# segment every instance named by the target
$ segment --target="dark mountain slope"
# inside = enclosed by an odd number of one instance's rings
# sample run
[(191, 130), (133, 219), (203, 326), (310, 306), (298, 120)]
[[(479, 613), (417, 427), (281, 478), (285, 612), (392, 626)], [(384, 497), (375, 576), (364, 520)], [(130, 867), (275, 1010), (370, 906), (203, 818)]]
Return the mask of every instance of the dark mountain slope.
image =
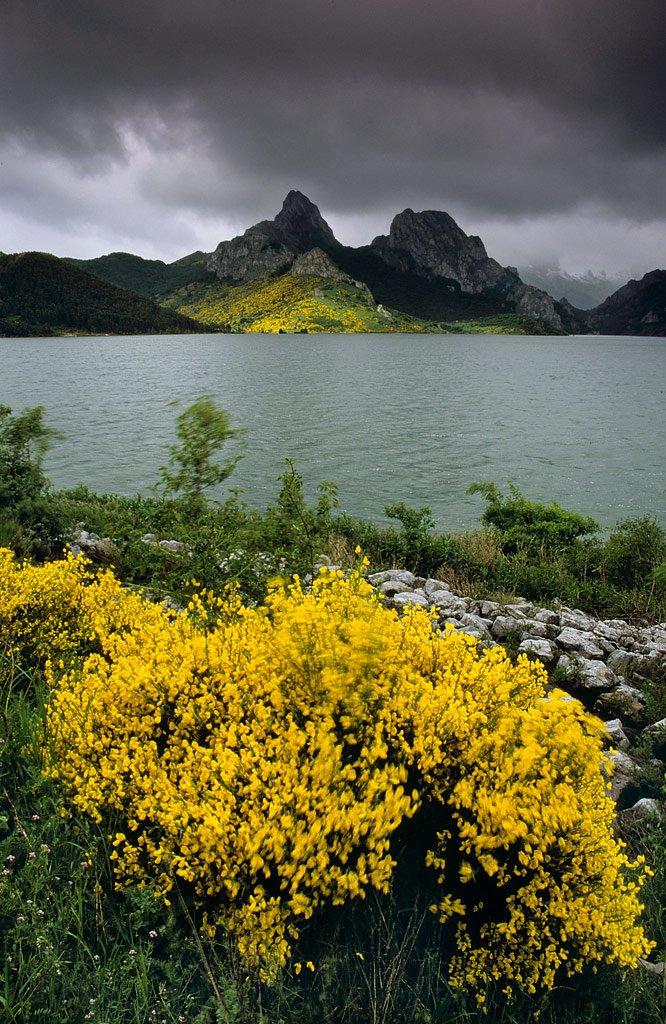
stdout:
[(507, 311), (507, 306), (499, 301), (496, 295), (464, 293), (458, 281), (444, 277), (430, 278), (419, 274), (412, 268), (399, 269), (389, 264), (378, 255), (371, 245), (357, 248), (344, 247), (336, 252), (336, 262), (347, 274), (366, 283), (377, 301), (415, 316), (419, 316), (434, 320), (463, 319), (491, 315), (500, 311)]
[(44, 253), (31, 252), (0, 256), (0, 336), (31, 336), (72, 333), (99, 334), (129, 334), (194, 333), (202, 331), (202, 325), (184, 316), (162, 308), (142, 296), (111, 284), (54, 256)]
[(615, 292), (599, 305), (585, 314), (586, 325), (589, 330), (597, 333), (615, 335), (627, 335), (666, 336), (666, 270), (658, 269), (646, 274), (640, 281), (632, 280)]
[(256, 234), (262, 235), (298, 254), (304, 253), (314, 248), (319, 248), (331, 254), (341, 247), (327, 222), (322, 217), (318, 207), (299, 191), (291, 190), (286, 196), (281, 210), (273, 220), (262, 221), (246, 230), (245, 236)]

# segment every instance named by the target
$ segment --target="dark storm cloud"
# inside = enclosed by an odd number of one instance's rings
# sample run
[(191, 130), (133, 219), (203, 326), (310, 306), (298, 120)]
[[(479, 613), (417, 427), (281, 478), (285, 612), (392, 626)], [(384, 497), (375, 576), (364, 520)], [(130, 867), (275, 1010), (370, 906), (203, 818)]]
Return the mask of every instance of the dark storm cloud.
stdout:
[[(299, 186), (328, 211), (344, 214), (434, 204), (485, 216), (525, 217), (574, 211), (584, 203), (644, 222), (666, 217), (666, 124), (661, 103), (666, 93), (664, 0), (505, 0), (496, 6), (484, 0), (191, 0), (4, 0), (0, 48), (0, 130), (6, 143), (27, 160), (49, 155), (88, 183), (133, 163), (137, 144), (149, 156), (137, 170), (133, 186), (148, 204), (244, 220), (273, 214), (286, 189)], [(46, 181), (40, 204), (56, 203), (65, 185)], [(15, 183), (14, 202), (29, 202), (30, 182)]]

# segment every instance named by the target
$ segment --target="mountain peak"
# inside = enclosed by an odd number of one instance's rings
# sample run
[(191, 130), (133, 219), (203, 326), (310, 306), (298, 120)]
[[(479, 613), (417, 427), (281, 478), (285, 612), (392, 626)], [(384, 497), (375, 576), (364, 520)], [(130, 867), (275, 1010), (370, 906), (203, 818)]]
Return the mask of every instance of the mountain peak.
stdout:
[(248, 280), (266, 275), (270, 276), (282, 273), (290, 267), (296, 257), (315, 249), (320, 249), (327, 253), (340, 251), (341, 247), (317, 207), (300, 191), (290, 190), (285, 198), (280, 211), (273, 220), (264, 220), (248, 228), (243, 235), (220, 243), (208, 262), (208, 267), (219, 279)]
[(441, 254), (457, 254), (464, 251), (471, 258), (479, 260), (487, 259), (487, 253), (480, 239), (475, 236), (468, 236), (448, 213), (442, 211), (428, 210), (416, 213), (412, 209), (408, 208), (395, 217), (391, 225), (389, 239), (392, 248), (411, 251), (414, 246), (423, 256), (429, 249), (432, 259), (432, 253), (435, 249)]
[(306, 196), (298, 190), (291, 190), (286, 196), (281, 209), (273, 221), (264, 221), (249, 230), (254, 231), (259, 230), (263, 233), (269, 233), (273, 238), (298, 253), (306, 252), (316, 247), (325, 250), (340, 247), (330, 227), (322, 217), (318, 207)]
[(399, 269), (407, 270), (412, 269), (417, 273), (430, 277), (441, 277), (458, 281), (465, 291), (476, 292), (494, 285), (504, 270), (496, 261), (490, 259), (480, 238), (476, 236), (468, 236), (448, 213), (442, 211), (428, 210), (417, 212), (408, 207), (392, 220), (389, 236), (379, 236), (373, 243), (373, 248), (385, 261)]
[(300, 191), (292, 189), (287, 194), (283, 202), (282, 208), (282, 212), (294, 208), (315, 211), (319, 213), (318, 209), (306, 195)]

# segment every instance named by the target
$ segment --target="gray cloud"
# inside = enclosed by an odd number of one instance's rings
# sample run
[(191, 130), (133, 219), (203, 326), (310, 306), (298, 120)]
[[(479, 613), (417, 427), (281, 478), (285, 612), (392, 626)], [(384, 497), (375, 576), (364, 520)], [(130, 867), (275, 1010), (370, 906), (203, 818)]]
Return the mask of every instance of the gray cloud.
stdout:
[[(301, 188), (359, 242), (354, 224), (386, 230), (391, 215), (405, 206), (446, 208), (472, 232), (481, 224), (505, 225), (505, 239), (516, 238), (520, 225), (593, 223), (592, 209), (602, 237), (610, 224), (636, 224), (657, 232), (666, 220), (666, 124), (661, 107), (666, 90), (665, 11), (662, 0), (506, 0), (499, 6), (476, 0), (262, 0), (246, 5), (230, 0), (113, 0), (5, 0), (0, 48), (0, 174), (0, 210), (7, 210), (4, 230), (14, 239), (24, 230), (54, 238), (62, 229), (64, 241), (104, 240), (174, 257), (180, 245), (216, 245), (212, 230), (234, 230), (276, 212), (287, 188)], [(627, 252), (627, 267), (635, 267), (641, 253)]]

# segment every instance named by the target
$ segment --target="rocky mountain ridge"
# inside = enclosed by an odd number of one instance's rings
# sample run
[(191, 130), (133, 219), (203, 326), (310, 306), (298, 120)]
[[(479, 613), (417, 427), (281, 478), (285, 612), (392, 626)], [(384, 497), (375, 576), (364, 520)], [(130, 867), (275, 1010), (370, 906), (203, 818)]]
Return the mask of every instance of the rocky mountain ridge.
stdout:
[[(466, 234), (449, 214), (442, 211), (406, 209), (394, 217), (387, 235), (380, 235), (363, 247), (342, 246), (318, 209), (302, 192), (291, 190), (275, 218), (258, 222), (239, 236), (219, 243), (214, 253), (195, 252), (169, 264), (124, 253), (114, 253), (91, 260), (52, 260), (94, 274), (97, 279), (129, 289), (171, 310), (195, 317), (200, 329), (255, 330), (256, 309), (271, 298), (273, 313), (263, 330), (381, 331), (390, 321), (403, 333), (419, 331), (478, 333), (587, 334), (666, 336), (666, 270), (653, 270), (640, 281), (630, 281), (592, 309), (583, 310), (522, 279), (515, 267), (503, 266), (489, 255), (480, 237)], [(49, 325), (40, 312), (38, 325), (27, 324), (23, 310), (5, 308), (6, 331), (48, 331)], [(138, 313), (135, 321), (123, 321), (122, 330), (141, 334), (146, 318)], [(115, 329), (89, 314), (85, 318), (91, 329)], [(369, 304), (374, 312), (369, 321), (361, 309)], [(70, 316), (67, 329), (82, 330)], [(64, 322), (53, 323), (56, 334), (64, 329)]]
[[(484, 300), (492, 311), (513, 312), (546, 320), (558, 332), (568, 328), (574, 319), (569, 308), (557, 303), (548, 294), (522, 282), (515, 268), (505, 268), (488, 256), (479, 236), (468, 236), (447, 213), (436, 211), (415, 212), (408, 208), (394, 218), (388, 236), (377, 236), (368, 248), (370, 260), (382, 264), (400, 278), (403, 288), (413, 277), (429, 283), (443, 284), (452, 291)], [(246, 230), (243, 235), (220, 243), (206, 266), (221, 280), (240, 283), (289, 271), (297, 257), (316, 247), (333, 259), (340, 272), (363, 278), (370, 291), (374, 291), (375, 282), (354, 271), (354, 256), (361, 251), (341, 245), (315, 205), (299, 191), (291, 190), (285, 199), (281, 210), (273, 220), (264, 220)], [(452, 300), (448, 309), (445, 294), (440, 308), (442, 317), (457, 313)], [(389, 296), (381, 295), (382, 301), (396, 306)], [(420, 309), (412, 307), (406, 312), (419, 313)], [(482, 301), (477, 312), (486, 313)]]
[(481, 237), (466, 234), (447, 212), (432, 210), (416, 212), (409, 208), (394, 216), (388, 235), (377, 236), (369, 245), (356, 248), (341, 245), (317, 208), (302, 192), (291, 190), (274, 220), (260, 221), (232, 240), (220, 242), (206, 266), (221, 281), (239, 283), (289, 272), (298, 258), (315, 248), (333, 260), (337, 273), (362, 281), (379, 302), (410, 314), (435, 320), (468, 319), (509, 312), (543, 321), (556, 333), (666, 335), (666, 270), (651, 271), (640, 281), (629, 282), (593, 309), (583, 310), (522, 280), (516, 268), (502, 265), (488, 254)]

